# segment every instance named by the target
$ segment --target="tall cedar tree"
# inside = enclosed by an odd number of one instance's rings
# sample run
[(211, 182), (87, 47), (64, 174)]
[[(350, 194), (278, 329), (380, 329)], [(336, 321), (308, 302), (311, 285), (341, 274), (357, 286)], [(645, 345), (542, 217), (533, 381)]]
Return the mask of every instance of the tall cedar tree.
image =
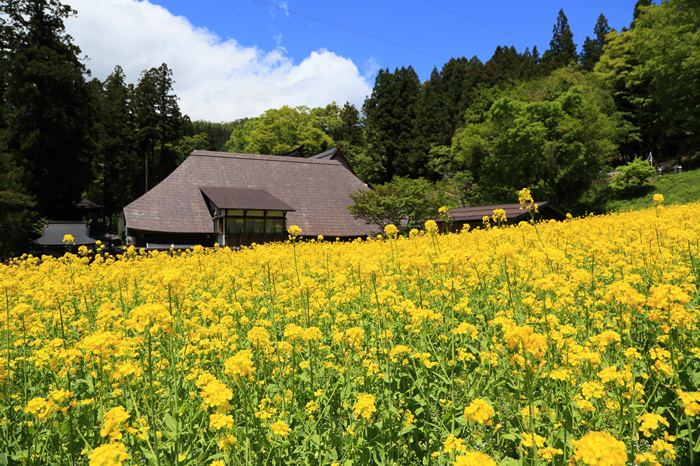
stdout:
[(542, 63), (547, 73), (566, 66), (572, 63), (578, 63), (578, 55), (576, 49), (576, 45), (573, 40), (573, 34), (568, 23), (568, 20), (564, 13), (563, 9), (560, 9), (556, 24), (553, 29), (553, 37), (550, 43), (550, 47), (544, 54), (542, 58)]
[(447, 118), (445, 102), (440, 93), (441, 76), (435, 67), (428, 82), (423, 83), (416, 108), (416, 125), (415, 132), (416, 136), (414, 150), (419, 156), (416, 161), (421, 165), (417, 171), (423, 176), (429, 175), (427, 164), (431, 148), (436, 145), (448, 145), (452, 135), (447, 134)]
[(484, 71), (487, 85), (503, 87), (509, 84), (519, 82), (531, 78), (535, 71), (531, 57), (524, 55), (518, 54), (515, 47), (498, 46), (493, 55), (484, 65)]
[(336, 142), (340, 142), (343, 141), (353, 146), (362, 147), (364, 143), (361, 118), (359, 110), (353, 104), (346, 102), (340, 112), (341, 125), (338, 132)]
[(416, 106), (420, 91), (420, 82), (418, 76), (411, 66), (397, 69), (392, 74), (388, 69), (380, 70), (376, 78), (372, 94), (363, 104), (363, 112), (366, 116), (366, 125), (368, 133), (368, 156), (381, 166), (378, 182), (382, 183), (390, 180), (395, 176), (415, 176), (422, 168), (415, 154), (413, 144), (415, 132)]
[(35, 197), (42, 215), (56, 219), (69, 217), (73, 201), (79, 200), (89, 181), (91, 148), (88, 128), (91, 119), (88, 88), (84, 76), (86, 69), (79, 59), (80, 49), (72, 43), (72, 38), (65, 33), (64, 19), (76, 13), (69, 7), (55, 0), (11, 0), (0, 3), (1, 48), (4, 83), (2, 90), (3, 120), (0, 138), (0, 151), (10, 156), (14, 165), (21, 170), (21, 184), (27, 193)]
[[(0, 99), (0, 148), (0, 261), (21, 254), (26, 244), (32, 218), (33, 199), (26, 194), (25, 188), (22, 184), (22, 171), (16, 162), (12, 154), (6, 150), (6, 144), (4, 140), (8, 135), (6, 113), (12, 110), (11, 104), (6, 101), (6, 96), (9, 59), (4, 51), (0, 56)], [(0, 17), (0, 25), (4, 19)]]
[(600, 59), (602, 55), (604, 46), (607, 42), (606, 37), (611, 30), (604, 15), (600, 14), (594, 29), (595, 37), (592, 39), (587, 36), (582, 47), (580, 62), (584, 71), (592, 71), (595, 65)]
[(133, 95), (133, 103), (137, 129), (137, 142), (139, 154), (142, 158), (143, 170), (142, 178), (143, 182), (141, 193), (147, 191), (161, 181), (176, 168), (178, 160), (178, 152), (174, 147), (184, 134), (187, 117), (182, 116), (177, 102), (178, 97), (171, 93), (173, 83), (172, 72), (164, 62), (160, 67), (151, 69), (142, 73)]
[(139, 157), (137, 153), (135, 121), (131, 109), (131, 100), (134, 86), (126, 84), (126, 78), (122, 68), (117, 66), (112, 74), (102, 83), (97, 83), (96, 97), (97, 117), (95, 121), (95, 129), (97, 145), (96, 155), (93, 161), (94, 183), (91, 190), (91, 196), (95, 201), (104, 205), (108, 215), (116, 214), (137, 196), (136, 188), (140, 180), (138, 175)]

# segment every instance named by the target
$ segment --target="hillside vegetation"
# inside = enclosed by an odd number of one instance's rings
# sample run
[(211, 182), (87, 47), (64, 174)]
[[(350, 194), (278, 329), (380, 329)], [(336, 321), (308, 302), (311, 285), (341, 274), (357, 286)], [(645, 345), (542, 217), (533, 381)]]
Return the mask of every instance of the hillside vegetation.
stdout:
[(651, 178), (647, 183), (638, 188), (622, 194), (615, 194), (607, 183), (593, 187), (582, 200), (582, 202), (571, 212), (579, 215), (588, 212), (600, 214), (610, 212), (620, 212), (645, 209), (653, 204), (653, 196), (657, 193), (663, 193), (665, 205), (676, 205), (687, 204), (700, 201), (700, 170), (693, 170), (677, 174), (668, 174)]

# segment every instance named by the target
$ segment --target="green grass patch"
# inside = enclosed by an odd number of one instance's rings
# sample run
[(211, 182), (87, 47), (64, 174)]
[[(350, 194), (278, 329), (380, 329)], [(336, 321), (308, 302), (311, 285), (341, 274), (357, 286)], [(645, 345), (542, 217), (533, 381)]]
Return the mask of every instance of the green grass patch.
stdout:
[(686, 204), (698, 201), (700, 201), (700, 170), (695, 170), (676, 174), (670, 174), (654, 177), (649, 184), (628, 195), (610, 199), (605, 203), (606, 211), (615, 211), (638, 210), (647, 208), (653, 204), (653, 195), (660, 192), (664, 197), (664, 205)]
[(653, 195), (659, 193), (664, 195), (664, 206), (686, 204), (700, 201), (700, 168), (678, 174), (668, 174), (652, 178), (648, 183), (643, 186), (620, 193), (612, 189), (609, 183), (595, 184), (583, 195), (577, 204), (563, 207), (563, 209), (575, 216), (585, 215), (589, 213), (602, 214), (613, 211), (618, 212), (644, 209), (653, 205)]

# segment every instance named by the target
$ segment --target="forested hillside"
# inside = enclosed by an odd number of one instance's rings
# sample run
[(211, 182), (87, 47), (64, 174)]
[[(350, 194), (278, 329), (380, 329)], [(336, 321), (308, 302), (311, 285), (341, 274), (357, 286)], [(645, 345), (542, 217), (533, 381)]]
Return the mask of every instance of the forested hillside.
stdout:
[(549, 200), (565, 209), (576, 209), (601, 171), (653, 154), (656, 160), (682, 159), (699, 151), (700, 82), (700, 10), (689, 0), (672, 0), (657, 4), (640, 0), (630, 15), (630, 26), (620, 31), (612, 31), (602, 13), (583, 42), (580, 54), (563, 10), (556, 19), (549, 48), (543, 52), (500, 45), (488, 61), (464, 57), (452, 58), (422, 83), (411, 65), (378, 71), (373, 90), (361, 107), (333, 102), (322, 108), (284, 107), (230, 123), (192, 121), (181, 112), (173, 87), (173, 74), (166, 64), (142, 72), (136, 84), (131, 86), (119, 65), (104, 82), (90, 78), (77, 45), (65, 32), (63, 21), (76, 12), (56, 1), (16, 0), (0, 3), (0, 233), (2, 256), (19, 253), (40, 218), (66, 219), (73, 215), (72, 204), (83, 196), (105, 207), (106, 223), (130, 202), (163, 179), (194, 149), (215, 150), (281, 155), (300, 148), (308, 156), (339, 145), (361, 179), (374, 187), (401, 178), (429, 180), (455, 206), (517, 201), (517, 191), (527, 186), (537, 199)]

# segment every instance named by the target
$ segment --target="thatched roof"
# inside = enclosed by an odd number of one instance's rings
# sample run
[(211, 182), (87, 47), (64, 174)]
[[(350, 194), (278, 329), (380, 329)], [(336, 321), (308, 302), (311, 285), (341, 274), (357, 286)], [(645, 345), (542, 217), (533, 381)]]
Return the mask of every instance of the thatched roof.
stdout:
[[(287, 225), (297, 225), (302, 228), (303, 235), (336, 237), (363, 236), (372, 228), (360, 220), (354, 220), (346, 207), (354, 202), (348, 195), (369, 188), (338, 161), (205, 151), (194, 151), (173, 173), (147, 193), (124, 208), (127, 229), (152, 232), (173, 233), (214, 233), (213, 222), (202, 191), (213, 194), (212, 188), (230, 188), (263, 190), (273, 198), (295, 210), (287, 213)], [(218, 191), (215, 195), (234, 195), (234, 191)]]

